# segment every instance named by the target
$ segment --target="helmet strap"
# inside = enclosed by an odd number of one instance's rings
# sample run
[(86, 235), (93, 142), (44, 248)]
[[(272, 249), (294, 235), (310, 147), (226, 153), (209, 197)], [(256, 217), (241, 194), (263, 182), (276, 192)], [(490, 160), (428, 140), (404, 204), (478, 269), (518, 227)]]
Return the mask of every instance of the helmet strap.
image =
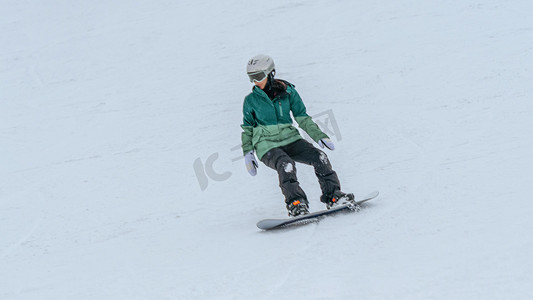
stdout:
[(276, 70), (274, 69), (270, 72), (269, 77), (270, 75), (272, 80), (273, 79), (276, 73)]

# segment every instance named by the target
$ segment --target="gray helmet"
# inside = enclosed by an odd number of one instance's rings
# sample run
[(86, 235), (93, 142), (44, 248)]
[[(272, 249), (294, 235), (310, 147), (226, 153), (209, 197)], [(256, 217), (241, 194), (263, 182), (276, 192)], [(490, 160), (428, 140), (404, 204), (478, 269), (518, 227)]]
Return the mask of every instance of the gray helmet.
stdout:
[(275, 69), (275, 65), (273, 60), (271, 56), (265, 55), (256, 55), (248, 61), (247, 68), (247, 73), (249, 77), (251, 82), (257, 81), (258, 82), (263, 80)]

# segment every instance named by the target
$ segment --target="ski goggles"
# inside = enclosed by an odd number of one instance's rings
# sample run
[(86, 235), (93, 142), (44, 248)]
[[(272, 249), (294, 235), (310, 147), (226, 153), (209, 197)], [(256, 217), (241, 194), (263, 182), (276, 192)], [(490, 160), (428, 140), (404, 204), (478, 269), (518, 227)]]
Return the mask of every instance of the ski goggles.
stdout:
[(259, 72), (247, 73), (250, 80), (250, 82), (254, 83), (255, 82), (260, 82), (264, 80), (267, 76), (267, 74), (263, 71), (257, 71)]

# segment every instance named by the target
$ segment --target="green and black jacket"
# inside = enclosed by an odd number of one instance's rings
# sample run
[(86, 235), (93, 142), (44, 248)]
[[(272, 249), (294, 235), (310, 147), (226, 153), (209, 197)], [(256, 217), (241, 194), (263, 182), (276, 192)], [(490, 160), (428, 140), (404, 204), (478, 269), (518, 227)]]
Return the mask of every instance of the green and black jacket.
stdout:
[(293, 121), (290, 114), (291, 111), (298, 125), (316, 142), (324, 138), (329, 138), (320, 129), (307, 113), (301, 98), (291, 83), (279, 80), (288, 87), (285, 92), (271, 100), (263, 90), (256, 86), (253, 88), (252, 93), (245, 97), (243, 108), (243, 123), (241, 126), (243, 130), (241, 138), (242, 142), (242, 148), (244, 155), (254, 149), (259, 159), (271, 149), (287, 145), (302, 138), (298, 130), (292, 126)]

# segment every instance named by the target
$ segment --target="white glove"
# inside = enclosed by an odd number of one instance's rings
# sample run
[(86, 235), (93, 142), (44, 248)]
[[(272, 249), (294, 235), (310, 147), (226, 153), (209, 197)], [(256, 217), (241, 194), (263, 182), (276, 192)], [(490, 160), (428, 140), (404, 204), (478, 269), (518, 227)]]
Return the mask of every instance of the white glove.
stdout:
[(325, 147), (332, 151), (335, 150), (335, 146), (333, 142), (328, 138), (320, 139), (318, 143), (322, 149)]
[(245, 163), (247, 170), (248, 171), (250, 175), (255, 176), (257, 173), (258, 163), (254, 154), (254, 152), (253, 150), (244, 155)]

